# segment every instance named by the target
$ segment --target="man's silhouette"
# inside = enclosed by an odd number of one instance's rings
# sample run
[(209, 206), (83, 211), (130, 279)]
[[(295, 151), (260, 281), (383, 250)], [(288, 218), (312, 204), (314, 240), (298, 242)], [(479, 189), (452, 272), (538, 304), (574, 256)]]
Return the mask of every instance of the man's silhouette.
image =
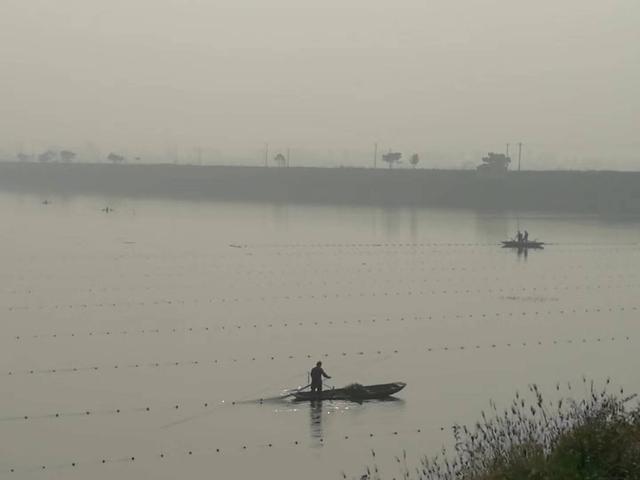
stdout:
[(315, 367), (311, 370), (310, 374), (311, 378), (311, 392), (315, 393), (319, 396), (321, 395), (323, 386), (322, 379), (323, 377), (328, 379), (332, 378), (322, 369), (322, 362), (318, 361)]

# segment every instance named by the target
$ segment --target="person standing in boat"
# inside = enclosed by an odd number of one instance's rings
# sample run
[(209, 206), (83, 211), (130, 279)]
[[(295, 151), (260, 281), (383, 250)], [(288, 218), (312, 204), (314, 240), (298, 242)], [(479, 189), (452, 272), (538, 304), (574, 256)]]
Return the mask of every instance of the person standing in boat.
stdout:
[(521, 231), (519, 229), (516, 236), (516, 237), (518, 245), (521, 245), (523, 240), (523, 235)]
[(528, 239), (529, 235), (527, 230), (525, 230), (524, 232), (523, 241), (524, 239), (524, 244), (527, 245), (528, 243)]
[(318, 396), (320, 396), (322, 392), (323, 382), (323, 377), (329, 379), (331, 378), (324, 370), (322, 367), (322, 362), (318, 361), (315, 367), (312, 368), (310, 372), (311, 380), (311, 393), (317, 393)]

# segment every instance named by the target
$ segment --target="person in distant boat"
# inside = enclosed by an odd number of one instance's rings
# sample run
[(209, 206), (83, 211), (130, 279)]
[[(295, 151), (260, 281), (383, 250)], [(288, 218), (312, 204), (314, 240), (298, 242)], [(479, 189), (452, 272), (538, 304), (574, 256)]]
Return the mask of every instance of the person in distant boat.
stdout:
[(526, 244), (528, 243), (528, 239), (529, 235), (527, 230), (525, 230), (524, 233), (523, 240), (524, 238), (524, 243)]
[(319, 395), (322, 393), (323, 381), (323, 377), (329, 379), (331, 378), (324, 370), (322, 367), (322, 362), (318, 361), (315, 367), (313, 367), (310, 373), (311, 379), (311, 392)]
[(517, 243), (520, 244), (521, 244), (523, 240), (523, 236), (522, 232), (518, 230), (516, 238), (517, 238)]

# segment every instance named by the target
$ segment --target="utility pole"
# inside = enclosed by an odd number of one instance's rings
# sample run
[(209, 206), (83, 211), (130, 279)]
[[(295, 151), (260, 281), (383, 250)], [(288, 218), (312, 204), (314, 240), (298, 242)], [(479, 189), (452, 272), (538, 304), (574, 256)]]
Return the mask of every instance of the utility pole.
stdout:
[(265, 149), (264, 162), (264, 166), (267, 167), (268, 167), (268, 162), (269, 148), (269, 144), (267, 143), (265, 143)]
[(510, 144), (508, 143), (506, 143), (506, 156), (509, 157), (509, 150)]
[(374, 143), (374, 169), (378, 168), (377, 167), (377, 156), (378, 144), (376, 143)]
[(518, 145), (518, 171), (522, 170), (521, 169), (521, 156), (522, 146), (522, 142), (519, 142)]

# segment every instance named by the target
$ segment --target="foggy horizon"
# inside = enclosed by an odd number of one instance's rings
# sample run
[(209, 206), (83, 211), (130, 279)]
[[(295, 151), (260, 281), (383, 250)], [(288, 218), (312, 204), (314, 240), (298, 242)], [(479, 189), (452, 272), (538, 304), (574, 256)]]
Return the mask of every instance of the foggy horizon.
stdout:
[(421, 168), (456, 168), (476, 162), (488, 151), (503, 152), (507, 143), (523, 142), (526, 169), (636, 169), (638, 143), (636, 131), (640, 123), (639, 4), (629, 1), (597, 1), (539, 2), (529, 5), (503, 1), (465, 3), (403, 1), (392, 8), (383, 2), (331, 1), (315, 7), (290, 1), (263, 2), (141, 1), (104, 3), (93, 0), (55, 2), (7, 0), (0, 21), (0, 56), (4, 73), (0, 77), (5, 115), (0, 119), (0, 157), (13, 161), (17, 152), (36, 154), (51, 148), (77, 150), (80, 161), (101, 161), (111, 151), (150, 162), (262, 164), (264, 144), (269, 142), (271, 155), (291, 148), (293, 166), (371, 166), (374, 146), (422, 155)]

